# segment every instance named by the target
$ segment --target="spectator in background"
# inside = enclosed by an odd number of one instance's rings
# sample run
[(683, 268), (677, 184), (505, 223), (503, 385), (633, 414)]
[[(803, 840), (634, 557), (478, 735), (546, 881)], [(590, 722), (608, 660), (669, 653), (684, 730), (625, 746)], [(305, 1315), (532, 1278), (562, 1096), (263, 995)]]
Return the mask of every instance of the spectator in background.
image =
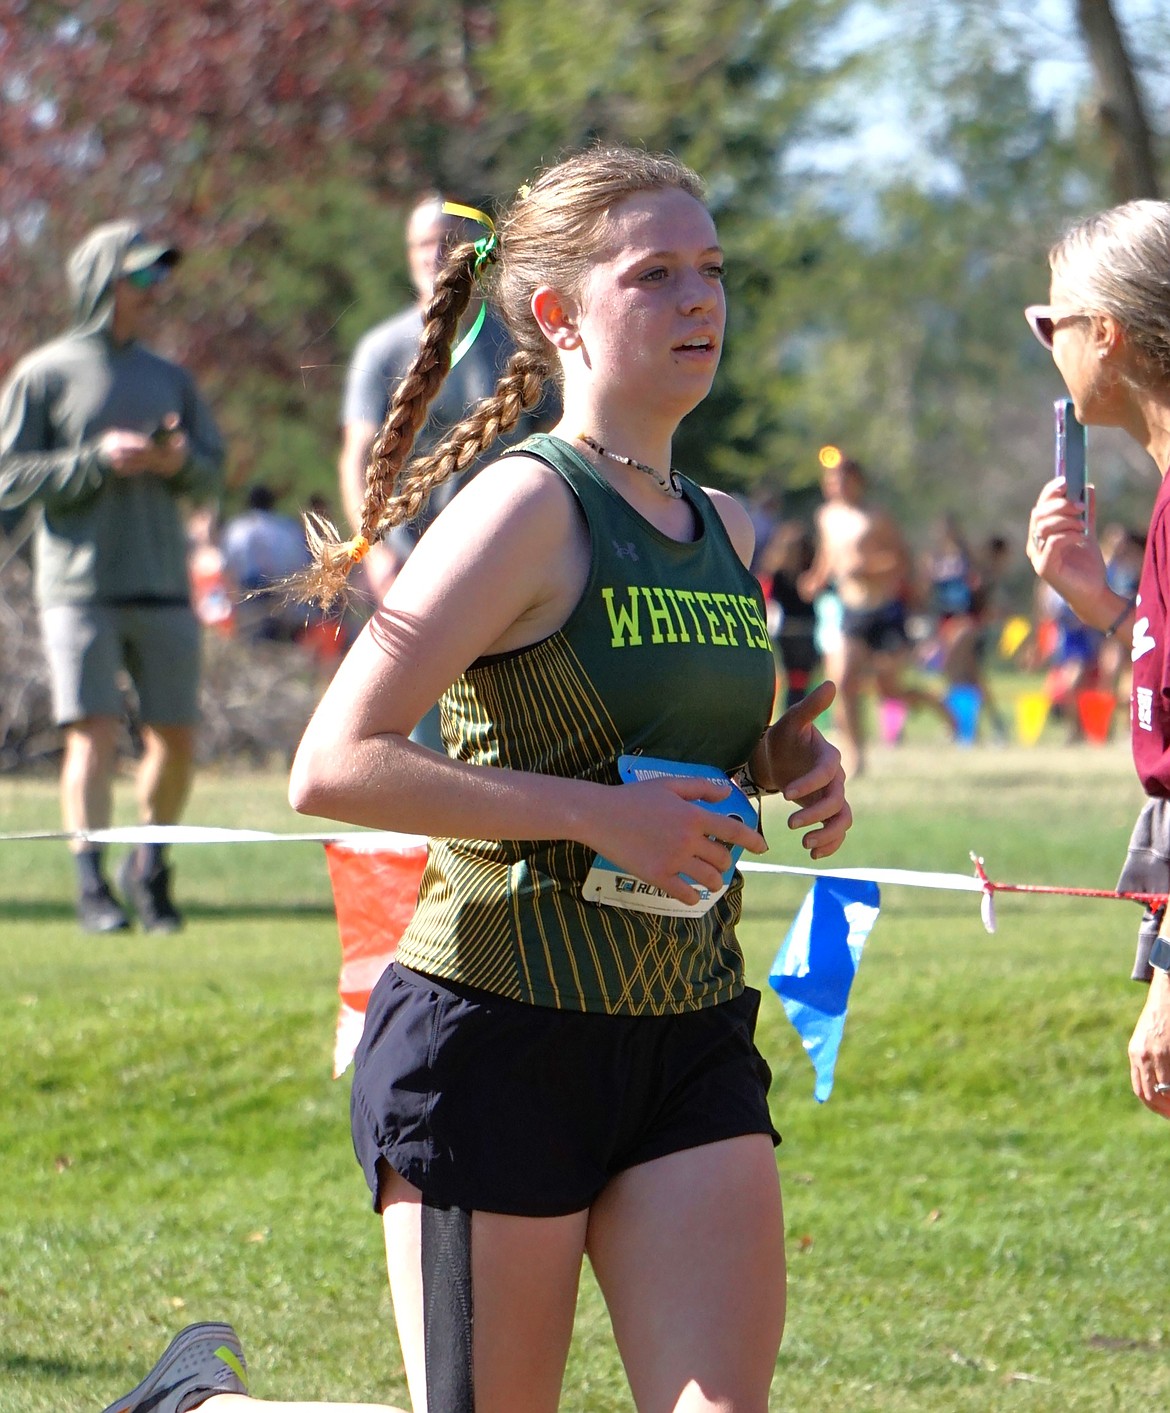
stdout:
[[(436, 273), (446, 250), (468, 227), (468, 222), (443, 212), (444, 198), (437, 193), (427, 193), (416, 202), (407, 222), (406, 249), (409, 272), (416, 295), (415, 303), (369, 330), (357, 344), (348, 369), (342, 413), (342, 444), (338, 467), (341, 499), (350, 523), (356, 527), (365, 487), (365, 473), (375, 435), (383, 423), (390, 399), (415, 355), (423, 327), (423, 313), (431, 297)], [(421, 455), (437, 444), (469, 408), (491, 392), (512, 351), (510, 340), (490, 305), (477, 338), (448, 376), (428, 415), (415, 451)], [(470, 473), (464, 472), (434, 492), (424, 515), (410, 525), (396, 528), (386, 543), (373, 547), (364, 565), (375, 597), (380, 598), (425, 528), (450, 500)], [(535, 428), (540, 415), (549, 420), (548, 410), (526, 415), (507, 441), (518, 441)]]
[(926, 708), (940, 716), (953, 736), (956, 722), (947, 707), (931, 693), (903, 681), (911, 647), (906, 628), (906, 598), (912, 587), (913, 563), (903, 534), (889, 513), (868, 501), (866, 476), (858, 461), (843, 456), (834, 446), (821, 451), (823, 504), (817, 514), (817, 549), (813, 565), (798, 581), (799, 592), (810, 602), (832, 585), (842, 604), (840, 635), (826, 655), (826, 674), (837, 683), (843, 761), (847, 775), (857, 775), (864, 765), (863, 693), (871, 681), (882, 698), (903, 702), (908, 709)]
[(1100, 679), (1100, 654), (1105, 640), (1099, 632), (1085, 624), (1071, 607), (1051, 585), (1042, 581), (1037, 584), (1034, 600), (1034, 618), (1038, 626), (1038, 640), (1047, 650), (1040, 664), (1046, 668), (1046, 689), (1054, 714), (1067, 725), (1069, 744), (1081, 741), (1084, 735), (1077, 704), (1079, 692), (1096, 688)]
[(997, 622), (1004, 617), (1003, 589), (1012, 558), (1011, 544), (1003, 535), (990, 535), (976, 560), (976, 590), (977, 610), (988, 623)]
[[(406, 235), (408, 269), (416, 295), (415, 303), (369, 330), (357, 344), (348, 371), (342, 413), (342, 444), (338, 466), (341, 499), (352, 528), (357, 529), (365, 489), (367, 464), (376, 433), (381, 428), (393, 393), (413, 361), (423, 329), (424, 315), (444, 253), (469, 223), (444, 212), (444, 197), (432, 191), (419, 198), (409, 216)], [(512, 344), (490, 304), (478, 336), (447, 377), (429, 411), (415, 447), (416, 455), (428, 452), (460, 421), (468, 409), (492, 392), (512, 352)], [(383, 542), (373, 546), (362, 567), (376, 601), (381, 599), (424, 530), (477, 469), (476, 463), (435, 490), (419, 520), (395, 528)], [(503, 443), (516, 442), (555, 419), (555, 399), (549, 399), (524, 416)], [(442, 748), (436, 707), (417, 726), (412, 739), (437, 750)]]
[(979, 691), (981, 719), (986, 719), (997, 742), (1003, 745), (1008, 739), (1008, 730), (986, 675), (986, 662), (1002, 613), (999, 601), (1002, 581), (1009, 558), (1009, 545), (1002, 536), (992, 536), (970, 563), (967, 584), (967, 611), (948, 618), (941, 645), (941, 670), (949, 687), (962, 685), (974, 687)]
[(767, 603), (770, 636), (785, 678), (785, 710), (807, 695), (820, 662), (820, 653), (816, 641), (816, 614), (813, 605), (802, 597), (797, 586), (801, 577), (811, 569), (815, 556), (815, 540), (810, 527), (800, 520), (786, 520), (776, 526), (769, 538), (760, 561), (759, 572)]
[(972, 558), (965, 537), (954, 515), (944, 515), (932, 526), (931, 545), (926, 557), (926, 569), (930, 586), (930, 611), (940, 625), (953, 618), (969, 614), (971, 607), (973, 569)]
[(236, 594), (219, 541), (218, 513), (213, 506), (205, 505), (193, 509), (187, 518), (187, 549), (193, 608), (200, 624), (230, 636), (235, 630), (235, 606)]
[(278, 590), (285, 581), (308, 566), (311, 559), (301, 521), (276, 510), (277, 496), (267, 484), (257, 483), (248, 490), (246, 510), (225, 523), (220, 542), (228, 572), (243, 596), (237, 612), (242, 631), (253, 637), (273, 641), (291, 641), (307, 620), (304, 608), (287, 601)]
[(246, 591), (267, 588), (298, 572), (311, 561), (301, 521), (276, 510), (277, 496), (267, 484), (256, 483), (247, 492), (247, 509), (227, 522), (222, 532), (221, 543), (227, 565), (240, 588)]
[[(0, 394), (0, 509), (36, 507), (36, 586), (57, 721), (66, 729), (61, 784), (63, 827), (74, 832), (109, 827), (123, 697), (120, 674), (127, 672), (136, 690), (144, 744), (137, 780), (140, 820), (145, 824), (171, 824), (179, 819), (192, 779), (200, 654), (199, 624), (191, 608), (181, 503), (184, 497), (209, 498), (221, 488), (224, 453), (218, 430), (189, 373), (139, 342), (152, 321), (157, 291), (181, 258), (175, 246), (148, 241), (132, 220), (96, 227), (68, 258), (76, 322), (65, 335), (33, 351), (18, 364)], [(182, 924), (170, 894), (170, 873), (162, 845), (147, 844), (126, 857), (117, 880), (145, 929), (172, 932)], [(78, 918), (84, 930), (101, 933), (125, 929), (129, 918), (105, 879), (102, 849), (84, 842), (74, 844)]]

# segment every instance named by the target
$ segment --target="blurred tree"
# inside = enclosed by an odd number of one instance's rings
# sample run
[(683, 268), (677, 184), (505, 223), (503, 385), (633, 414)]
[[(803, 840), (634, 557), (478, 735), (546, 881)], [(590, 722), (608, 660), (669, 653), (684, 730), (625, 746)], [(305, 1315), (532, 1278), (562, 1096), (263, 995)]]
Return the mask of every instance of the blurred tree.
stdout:
[[(836, 440), (868, 464), (912, 520), (949, 508), (978, 519), (982, 508), (994, 514), (1014, 490), (1037, 483), (1031, 468), (1046, 454), (1049, 422), (1042, 410), (1056, 378), (1019, 314), (1044, 278), (1044, 253), (1069, 207), (1069, 176), (1084, 170), (1078, 150), (1031, 88), (1031, 62), (1006, 41), (994, 6), (972, 15), (939, 7), (911, 28), (900, 24), (871, 49), (857, 81), (868, 88), (877, 72), (900, 97), (892, 112), (914, 139), (908, 146), (889, 138), (892, 157), (880, 183), (856, 169), (808, 173), (812, 198), (839, 217), (811, 293), (818, 309), (805, 309), (797, 337), (788, 344), (793, 380), (794, 431), (805, 433), (804, 480), (818, 472), (807, 445), (815, 438)], [(870, 89), (873, 111), (889, 119), (888, 94)]]
[[(872, 207), (862, 228), (846, 223), (867, 294), (809, 367), (804, 391), (814, 406), (839, 394), (841, 366), (854, 370), (853, 391), (842, 407), (842, 437), (886, 472), (907, 516), (918, 519), (944, 509), (963, 513), (975, 527), (1021, 525), (1036, 488), (1051, 466), (1051, 399), (1064, 391), (1059, 376), (1020, 320), (1020, 306), (1047, 294), (1047, 248), (1068, 223), (1116, 199), (1117, 148), (1091, 95), (1098, 62), (1079, 24), (1087, 5), (1039, 14), (1004, 0), (940, 0), (930, 7), (880, 6), (884, 22), (861, 71), (909, 141), (894, 139), (884, 182), (868, 185)], [(1107, 434), (1093, 436), (1094, 475), (1104, 499), (1139, 513), (1153, 491), (1140, 460)], [(1156, 67), (1170, 37), (1170, 13), (1128, 5), (1129, 49), (1119, 48)], [(1109, 10), (1116, 27), (1123, 6)]]
[(378, 197), (404, 198), (433, 180), (461, 123), (474, 121), (478, 105), (466, 64), (467, 47), (487, 22), (483, 7), (412, 0), (193, 0), (173, 7), (150, 0), (3, 0), (0, 9), (0, 298), (19, 315), (0, 324), (0, 370), (67, 321), (61, 269), (66, 250), (96, 221), (130, 214), (164, 231), (193, 254), (171, 304), (174, 320), (160, 340), (196, 369), (230, 430), (236, 479), (281, 467), (283, 480), (293, 479), (288, 457), (302, 458), (330, 443), (336, 415), (313, 405), (326, 369), (335, 370), (356, 334), (345, 311), (364, 302), (367, 323), (394, 297), (388, 274), (374, 300), (370, 255), (385, 256), (389, 273), (402, 263)]
[(755, 0), (728, 0), (714, 8), (705, 0), (630, 0), (617, 8), (605, 0), (579, 0), (571, 6), (548, 5), (547, 0), (500, 0), (496, 30), (475, 61), (492, 97), (476, 138), (497, 191), (510, 192), (536, 167), (593, 138), (632, 142), (676, 152), (703, 175), (728, 258), (729, 342), (713, 394), (679, 431), (675, 459), (692, 475), (742, 487), (786, 469), (778, 452), (788, 414), (776, 321), (784, 327), (784, 309), (800, 303), (790, 294), (816, 262), (824, 224), (817, 217), (795, 224), (778, 219), (786, 185), (783, 170), (787, 154), (803, 140), (830, 138), (840, 127), (832, 112), (816, 109), (828, 86), (839, 81), (852, 62), (834, 51), (832, 36), (851, 0), (797, 0), (761, 5)]
[[(712, 396), (681, 431), (676, 459), (691, 472), (728, 485), (806, 488), (816, 479), (816, 447), (837, 439), (870, 463), (911, 517), (958, 507), (992, 521), (1015, 515), (1050, 457), (1046, 404), (1060, 383), (1019, 317), (1019, 305), (1044, 292), (1046, 246), (1067, 218), (1108, 201), (1112, 155), (1102, 135), (1100, 107), (1076, 100), (1091, 71), (1076, 19), (1101, 7), (1126, 24), (1126, 52), (1139, 70), (1170, 45), (1170, 21), (1155, 14), (1137, 27), (1120, 2), (1070, 5), (1061, 30), (1010, 0), (940, 0), (916, 7), (884, 0), (622, 0), (495, 0), (191, 0), (179, 7), (148, 0), (0, 0), (0, 285), (10, 316), (0, 327), (0, 366), (65, 322), (60, 263), (72, 242), (95, 221), (129, 211), (172, 232), (192, 253), (168, 303), (161, 345), (197, 369), (230, 433), (236, 483), (262, 475), (302, 499), (311, 488), (333, 493), (337, 399), (347, 356), (360, 332), (410, 297), (402, 265), (402, 212), (418, 188), (435, 184), (471, 200), (505, 197), (539, 165), (595, 136), (673, 149), (705, 175), (728, 258), (729, 346)], [(1055, 62), (1064, 66), (1058, 85), (1039, 81)]]
[(1089, 54), (1099, 95), (1097, 119), (1109, 152), (1112, 192), (1117, 203), (1136, 198), (1159, 198), (1160, 186), (1152, 134), (1140, 86), (1112, 0), (1076, 0), (1076, 18)]

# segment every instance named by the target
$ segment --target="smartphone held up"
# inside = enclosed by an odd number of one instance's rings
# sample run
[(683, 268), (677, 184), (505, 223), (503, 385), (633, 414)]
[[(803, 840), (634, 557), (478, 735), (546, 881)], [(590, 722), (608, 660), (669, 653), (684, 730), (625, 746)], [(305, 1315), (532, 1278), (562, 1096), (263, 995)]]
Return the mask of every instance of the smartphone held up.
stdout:
[(1065, 493), (1068, 500), (1081, 506), (1082, 524), (1087, 534), (1089, 517), (1087, 469), (1087, 429), (1076, 419), (1073, 402), (1070, 398), (1060, 398), (1054, 402), (1055, 424), (1055, 475), (1065, 480)]

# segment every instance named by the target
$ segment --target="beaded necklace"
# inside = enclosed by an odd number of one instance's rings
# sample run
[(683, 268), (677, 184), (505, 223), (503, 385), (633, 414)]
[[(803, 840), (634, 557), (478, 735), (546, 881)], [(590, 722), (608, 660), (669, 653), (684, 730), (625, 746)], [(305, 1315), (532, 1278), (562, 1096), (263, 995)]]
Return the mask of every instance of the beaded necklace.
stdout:
[(598, 455), (635, 469), (649, 476), (664, 494), (678, 500), (682, 495), (682, 488), (678, 474), (673, 468), (665, 475), (650, 465), (607, 449), (592, 438), (584, 434), (578, 434), (578, 439)]

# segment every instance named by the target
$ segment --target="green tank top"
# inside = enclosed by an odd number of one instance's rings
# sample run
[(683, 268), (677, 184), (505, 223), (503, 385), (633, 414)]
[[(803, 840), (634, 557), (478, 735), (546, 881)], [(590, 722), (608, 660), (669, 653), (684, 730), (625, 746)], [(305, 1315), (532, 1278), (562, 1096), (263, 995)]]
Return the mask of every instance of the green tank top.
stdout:
[[(680, 478), (698, 526), (695, 540), (680, 544), (659, 532), (623, 499), (587, 461), (561, 440), (541, 433), (514, 449), (543, 461), (564, 478), (577, 500), (589, 532), (592, 560), (583, 594), (561, 629), (530, 647), (475, 662), (441, 698), (442, 735), (450, 755), (471, 763), (618, 784), (618, 756), (639, 753), (733, 770), (744, 763), (770, 719), (776, 675), (759, 586), (736, 555), (713, 503), (694, 482)], [(696, 1009), (730, 999), (743, 989), (743, 962), (734, 931), (741, 908), (741, 878), (701, 917), (664, 917), (601, 906), (580, 897), (595, 851), (569, 841), (490, 841), (432, 838), (416, 911), (396, 953), (411, 968), (542, 1006), (617, 1014), (662, 1014)]]

